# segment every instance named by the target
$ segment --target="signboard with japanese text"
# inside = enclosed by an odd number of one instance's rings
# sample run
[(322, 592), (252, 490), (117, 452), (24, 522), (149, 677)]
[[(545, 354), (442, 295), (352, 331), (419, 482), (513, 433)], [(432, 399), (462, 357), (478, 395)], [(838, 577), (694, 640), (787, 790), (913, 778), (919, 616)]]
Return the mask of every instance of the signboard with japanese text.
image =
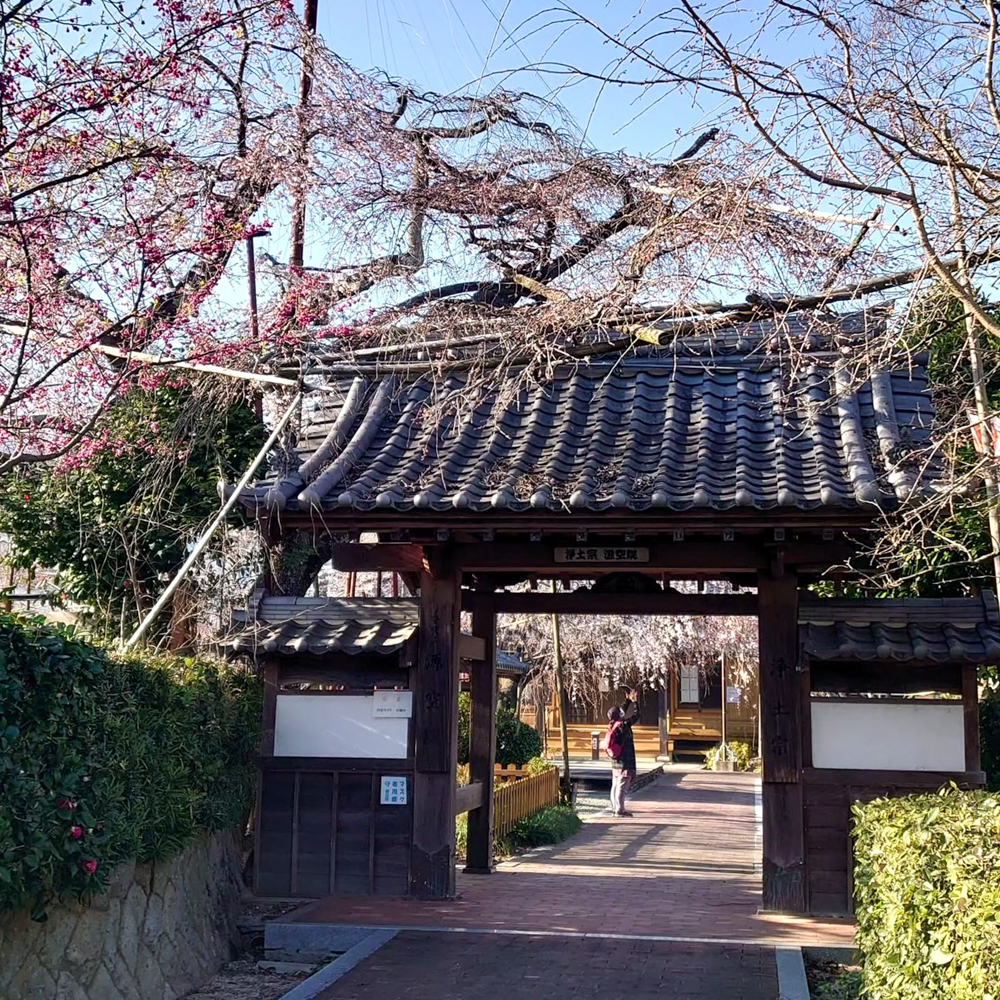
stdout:
[(403, 776), (382, 776), (381, 781), (380, 805), (407, 805), (407, 778)]
[(412, 717), (413, 691), (382, 691), (376, 690), (373, 697), (372, 712), (373, 718), (403, 718), (408, 719)]
[(608, 546), (580, 545), (569, 547), (555, 547), (554, 552), (554, 562), (563, 564), (572, 563), (596, 564), (607, 563), (638, 564), (651, 561), (648, 547), (624, 546)]

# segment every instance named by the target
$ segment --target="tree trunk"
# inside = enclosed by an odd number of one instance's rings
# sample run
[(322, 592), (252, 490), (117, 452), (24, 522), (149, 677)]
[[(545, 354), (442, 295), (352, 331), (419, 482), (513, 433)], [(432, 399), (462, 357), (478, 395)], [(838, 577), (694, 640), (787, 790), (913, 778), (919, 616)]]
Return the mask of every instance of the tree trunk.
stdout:
[(332, 557), (332, 538), (327, 534), (321, 535), (309, 530), (292, 530), (283, 532), (282, 537), (268, 547), (268, 588), (272, 593), (290, 596), (304, 596), (317, 577), (319, 570)]

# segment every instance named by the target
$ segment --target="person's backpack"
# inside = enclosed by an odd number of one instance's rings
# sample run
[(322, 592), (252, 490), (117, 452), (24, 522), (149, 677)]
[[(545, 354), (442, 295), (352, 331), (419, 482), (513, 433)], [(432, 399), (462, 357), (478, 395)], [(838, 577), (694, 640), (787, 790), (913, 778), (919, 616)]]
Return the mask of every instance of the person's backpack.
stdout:
[(613, 760), (619, 759), (622, 755), (624, 749), (623, 730), (622, 724), (619, 720), (610, 724), (604, 743), (604, 748), (607, 756)]

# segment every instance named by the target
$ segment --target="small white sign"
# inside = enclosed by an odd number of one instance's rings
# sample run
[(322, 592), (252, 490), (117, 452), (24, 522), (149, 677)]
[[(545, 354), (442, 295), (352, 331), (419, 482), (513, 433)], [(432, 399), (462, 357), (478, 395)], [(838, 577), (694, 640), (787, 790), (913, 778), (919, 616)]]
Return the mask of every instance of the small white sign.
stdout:
[(381, 781), (381, 791), (380, 804), (385, 805), (407, 805), (407, 778), (403, 776), (382, 776)]
[(737, 686), (727, 686), (726, 693), (726, 700), (728, 704), (738, 704), (741, 702), (742, 692), (742, 688)]
[(554, 562), (562, 563), (648, 563), (650, 559), (649, 549), (645, 547), (627, 546), (604, 546), (582, 545), (570, 547), (558, 547), (554, 549)]
[(412, 718), (413, 691), (374, 691), (372, 710), (372, 718), (403, 718), (407, 719)]

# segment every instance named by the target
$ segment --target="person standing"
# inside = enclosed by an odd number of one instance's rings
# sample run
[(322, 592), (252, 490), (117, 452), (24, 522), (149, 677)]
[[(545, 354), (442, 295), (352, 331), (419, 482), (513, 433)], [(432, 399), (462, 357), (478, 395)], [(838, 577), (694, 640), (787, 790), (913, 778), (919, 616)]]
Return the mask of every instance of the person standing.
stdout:
[(609, 728), (606, 740), (606, 749), (612, 764), (611, 813), (617, 817), (632, 816), (625, 809), (625, 798), (636, 775), (636, 757), (632, 727), (638, 720), (638, 693), (635, 688), (628, 692), (624, 705), (608, 710)]

